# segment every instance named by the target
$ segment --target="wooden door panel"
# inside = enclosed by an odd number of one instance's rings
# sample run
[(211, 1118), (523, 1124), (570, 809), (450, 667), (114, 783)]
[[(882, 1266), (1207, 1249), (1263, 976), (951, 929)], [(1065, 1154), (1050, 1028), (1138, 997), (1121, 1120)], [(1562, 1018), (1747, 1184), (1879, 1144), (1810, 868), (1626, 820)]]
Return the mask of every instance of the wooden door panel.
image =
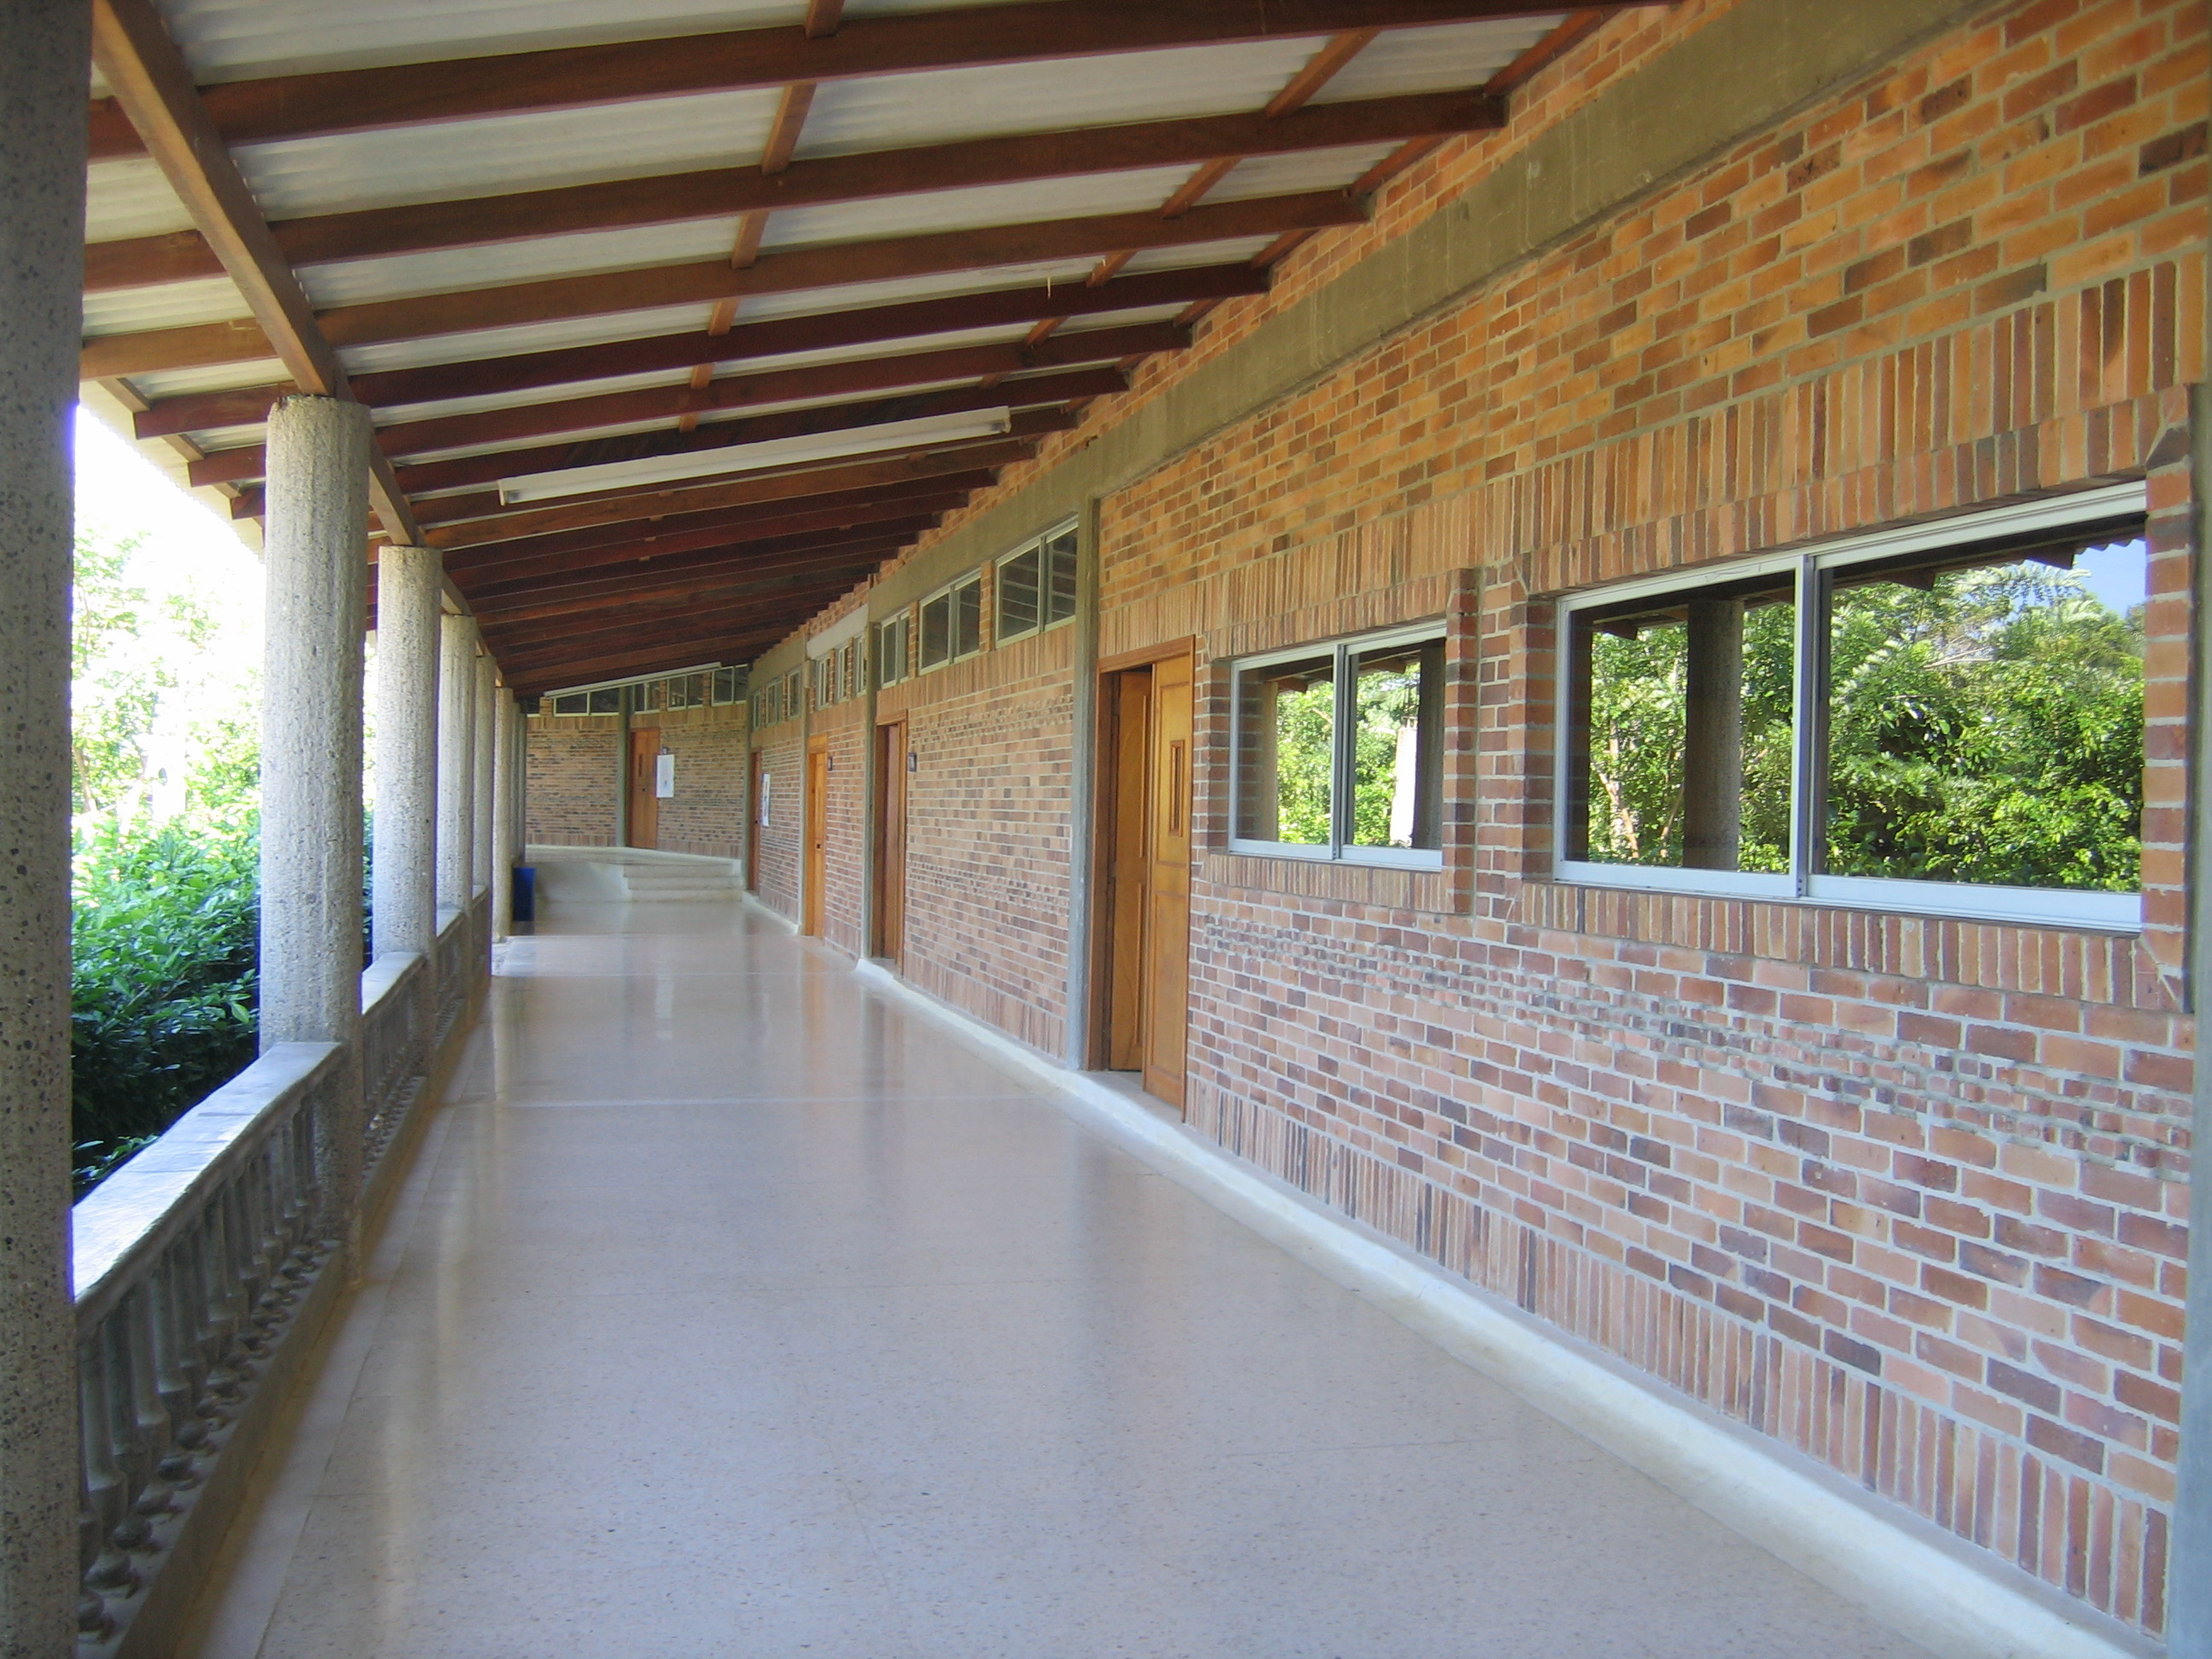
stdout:
[(1111, 763), (1107, 792), (1106, 927), (1105, 1064), (1109, 1069), (1142, 1070), (1144, 1064), (1144, 988), (1148, 976), (1145, 945), (1150, 880), (1149, 826), (1152, 684), (1149, 668), (1116, 674), (1111, 684), (1109, 723)]
[(1177, 1107), (1183, 1105), (1188, 1033), (1188, 939), (1194, 750), (1193, 669), (1186, 656), (1155, 664), (1152, 674), (1149, 817), (1143, 1064), (1146, 1091)]
[(826, 872), (828, 754), (825, 750), (813, 750), (807, 756), (805, 801), (805, 873), (803, 902), (803, 933), (817, 937), (823, 933), (823, 891)]
[(745, 879), (748, 890), (756, 894), (759, 892), (762, 835), (762, 798), (763, 781), (765, 775), (765, 752), (757, 750), (751, 752), (749, 787), (745, 804), (747, 820)]
[(656, 791), (658, 759), (660, 745), (659, 732), (657, 728), (632, 730), (630, 735), (627, 845), (647, 850), (657, 847), (659, 799)]
[(902, 722), (886, 725), (879, 729), (878, 802), (878, 805), (877, 889), (875, 896), (876, 953), (897, 963), (902, 955), (906, 863), (907, 772), (906, 727)]

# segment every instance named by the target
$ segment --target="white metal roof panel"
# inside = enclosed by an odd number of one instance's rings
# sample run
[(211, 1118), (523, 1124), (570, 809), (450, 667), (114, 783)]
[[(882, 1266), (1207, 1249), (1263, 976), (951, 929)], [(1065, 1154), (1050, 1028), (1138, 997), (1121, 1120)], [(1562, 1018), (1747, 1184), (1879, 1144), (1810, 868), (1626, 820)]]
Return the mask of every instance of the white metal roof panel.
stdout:
[(754, 164), (765, 145), (781, 95), (774, 88), (603, 106), (240, 146), (235, 152), (241, 171), (267, 216), (282, 219), (405, 203), (482, 196), (690, 170)]
[(339, 356), (351, 374), (366, 374), (568, 348), (707, 328), (713, 307), (703, 303), (587, 317), (340, 349)]
[(318, 309), (404, 297), (491, 288), (545, 278), (726, 258), (735, 241), (736, 221), (731, 218), (526, 240), (470, 248), (450, 249), (298, 268), (300, 282)]
[(1052, 179), (911, 194), (878, 200), (779, 210), (770, 216), (763, 246), (770, 250), (1145, 210), (1158, 208), (1190, 173), (1191, 167), (1178, 166), (1087, 176), (1079, 179)]
[(1280, 155), (1252, 157), (1240, 162), (1202, 198), (1212, 203), (1348, 187), (1400, 146), (1387, 143)]
[(97, 164), (87, 169), (85, 240), (94, 243), (164, 234), (192, 227), (191, 216), (153, 160), (142, 156)]
[[(801, 24), (805, 0), (161, 0), (165, 19), (202, 82), (343, 68), (433, 61), (611, 41)], [(848, 16), (944, 8), (947, 0), (848, 0)], [(998, 3), (1000, 0), (952, 0), (959, 5)]]
[(1101, 57), (924, 72), (822, 84), (811, 105), (797, 154), (810, 156), (908, 146), (1001, 134), (1258, 110), (1310, 61), (1321, 43), (1318, 38), (1183, 48)]
[(282, 383), (289, 378), (280, 361), (271, 358), (252, 362), (145, 374), (129, 377), (132, 386), (149, 402), (173, 397)]
[(164, 329), (237, 319), (251, 314), (248, 307), (228, 277), (218, 277), (152, 288), (86, 294), (82, 297), (83, 331), (88, 337)]
[(1316, 97), (1318, 103), (1480, 86), (1554, 29), (1569, 14), (1565, 10), (1547, 15), (1385, 31), (1333, 78)]
[(1251, 259), (1277, 240), (1269, 236), (1259, 236), (1178, 247), (1148, 250), (1136, 252), (1124, 268), (1130, 274), (1196, 265), (1240, 263)]

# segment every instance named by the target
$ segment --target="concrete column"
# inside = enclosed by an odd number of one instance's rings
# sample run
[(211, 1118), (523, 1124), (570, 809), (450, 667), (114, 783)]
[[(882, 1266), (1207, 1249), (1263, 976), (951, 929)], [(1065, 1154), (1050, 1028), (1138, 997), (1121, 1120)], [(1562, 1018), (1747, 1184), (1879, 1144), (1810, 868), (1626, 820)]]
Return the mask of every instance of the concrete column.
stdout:
[(1742, 759), (1741, 713), (1743, 604), (1740, 599), (1692, 600), (1687, 610), (1683, 861), (1687, 868), (1735, 870), (1740, 861)]
[(500, 695), (494, 665), (489, 657), (479, 654), (475, 662), (477, 692), (474, 708), (474, 845), (472, 854), (472, 894), (489, 886), (495, 878), (495, 787), (497, 734), (496, 702)]
[(333, 1109), (319, 1127), (316, 1156), (327, 1237), (338, 1240), (343, 1272), (356, 1270), (364, 1107), (359, 1057), (362, 956), (362, 682), (370, 421), (366, 407), (320, 396), (292, 396), (272, 410), (268, 428), (264, 570), (266, 588), (261, 797), (259, 1039), (263, 1050), (293, 1040), (343, 1043), (350, 1060), (340, 1073)]
[(1073, 1071), (1090, 1067), (1093, 1059), (1095, 862), (1099, 721), (1098, 708), (1100, 504), (1095, 497), (1087, 502), (1079, 530), (1076, 614), (1073, 624), (1070, 799), (1068, 950), (1064, 1062)]
[(506, 939), (512, 932), (513, 867), (518, 860), (516, 773), (518, 753), (516, 739), (520, 725), (514, 696), (502, 689), (495, 694), (493, 860), (492, 888), (493, 938)]
[[(2177, 1492), (2167, 1568), (2168, 1652), (2179, 1658), (2212, 1653), (2212, 1182), (2199, 1184), (2192, 1175), (2190, 1199), (2189, 1261)], [(2191, 830), (2188, 863), (2191, 987), (2196, 1054), (2212, 1057), (2212, 631), (2204, 625), (2212, 611), (2212, 386), (2201, 383), (2190, 387), (2193, 443), (2192, 528), (2196, 549), (2191, 598), (2197, 620), (2192, 667), (2197, 716), (2191, 738)], [(2212, 1146), (2212, 1065), (2201, 1060), (2195, 1069), (2192, 1118), (2193, 1145)]]
[(387, 546), (379, 558), (376, 781), (373, 868), (373, 941), (375, 956), (400, 951), (434, 954), (436, 932), (436, 874), (438, 696), (441, 653), (441, 562), (434, 549)]
[(473, 705), (476, 688), (474, 623), (465, 616), (441, 615), (437, 786), (437, 904), (441, 909), (465, 909), (470, 899), (474, 840), (473, 754), (475, 726)]
[(0, 0), (0, 1655), (8, 1659), (57, 1659), (75, 1650), (79, 1446), (75, 1334), (70, 1289), (70, 600), (73, 508), (70, 435), (80, 322), (89, 8), (82, 0)]

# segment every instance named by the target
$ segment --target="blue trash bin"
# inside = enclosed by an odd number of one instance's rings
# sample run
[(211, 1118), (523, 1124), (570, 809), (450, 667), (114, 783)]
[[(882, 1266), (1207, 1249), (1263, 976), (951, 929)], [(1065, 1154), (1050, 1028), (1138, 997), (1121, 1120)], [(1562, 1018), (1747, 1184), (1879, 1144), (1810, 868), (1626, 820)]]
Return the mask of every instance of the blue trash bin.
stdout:
[(513, 872), (512, 898), (512, 920), (517, 922), (534, 921), (535, 880), (535, 866), (516, 866)]

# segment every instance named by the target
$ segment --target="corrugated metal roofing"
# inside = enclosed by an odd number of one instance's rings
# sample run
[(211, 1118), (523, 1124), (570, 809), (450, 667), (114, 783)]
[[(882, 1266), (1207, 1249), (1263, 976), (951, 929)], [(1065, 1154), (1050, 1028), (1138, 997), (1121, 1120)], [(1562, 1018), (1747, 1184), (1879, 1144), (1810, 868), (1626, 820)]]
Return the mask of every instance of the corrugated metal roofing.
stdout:
[(767, 141), (781, 94), (769, 89), (723, 93), (241, 146), (238, 162), (260, 206), (274, 220), (396, 204), (755, 163)]
[[(264, 216), (277, 221), (422, 202), (498, 199), (520, 191), (757, 162), (782, 98), (780, 88), (706, 94), (240, 144), (235, 159)], [(1260, 110), (1305, 69), (1325, 42), (1318, 36), (831, 81), (816, 88), (796, 153), (804, 159), (967, 139)], [(198, 76), (208, 82), (318, 70), (452, 60), (577, 44), (799, 24), (805, 0), (156, 0)], [(298, 273), (313, 303), (325, 308), (729, 258), (742, 222), (733, 214), (665, 225), (576, 233), (326, 264)], [(769, 254), (1112, 214), (1153, 215), (1198, 169), (1180, 165), (777, 210), (767, 217), (761, 246)], [(1382, 32), (1319, 91), (1322, 103), (1480, 86), (1550, 31), (1565, 14)], [(342, 349), (340, 358), (355, 375), (704, 331), (715, 308), (700, 301)], [(741, 299), (739, 325), (958, 296), (1086, 284), (1106, 249), (1084, 257), (846, 283)], [(88, 235), (110, 242), (186, 228), (191, 219), (151, 161), (129, 158), (89, 169)], [(245, 302), (228, 280), (216, 278), (87, 296), (88, 335), (156, 331), (245, 316)], [(1399, 147), (1378, 143), (1239, 161), (1206, 195), (1213, 204), (1346, 189)], [(683, 386), (693, 372), (684, 368), (596, 376), (556, 386), (378, 408), (380, 425), (586, 399), (632, 389)], [(720, 374), (802, 368), (1024, 339), (1034, 325), (1024, 321), (947, 330), (721, 362)], [(152, 400), (283, 381), (283, 370), (268, 360), (157, 371), (131, 377), (135, 395)], [(1126, 276), (1252, 262), (1282, 240), (1260, 234), (1204, 245), (1153, 248), (1120, 263)], [(1205, 287), (1182, 285), (1167, 301), (1061, 322), (1056, 374), (1080, 366), (1082, 331), (1176, 318)], [(438, 451), (447, 459), (668, 429), (673, 416)], [(979, 0), (847, 0), (847, 17), (971, 6)], [(856, 399), (847, 392), (700, 414), (708, 423)], [(188, 434), (200, 447), (257, 445), (262, 428), (246, 424)], [(919, 381), (911, 391), (976, 386), (972, 378)], [(1025, 373), (998, 382), (1016, 403)]]
[[(662, 38), (727, 29), (798, 26), (805, 16), (805, 0), (164, 0), (162, 15), (202, 82), (309, 71), (424, 62), (621, 40)], [(945, 9), (947, 0), (848, 0), (848, 16)], [(1001, 0), (956, 0), (960, 5), (999, 3)]]
[(1570, 14), (1564, 10), (1544, 16), (1384, 31), (1326, 85), (1315, 101), (1331, 102), (1481, 85), (1558, 27)]

